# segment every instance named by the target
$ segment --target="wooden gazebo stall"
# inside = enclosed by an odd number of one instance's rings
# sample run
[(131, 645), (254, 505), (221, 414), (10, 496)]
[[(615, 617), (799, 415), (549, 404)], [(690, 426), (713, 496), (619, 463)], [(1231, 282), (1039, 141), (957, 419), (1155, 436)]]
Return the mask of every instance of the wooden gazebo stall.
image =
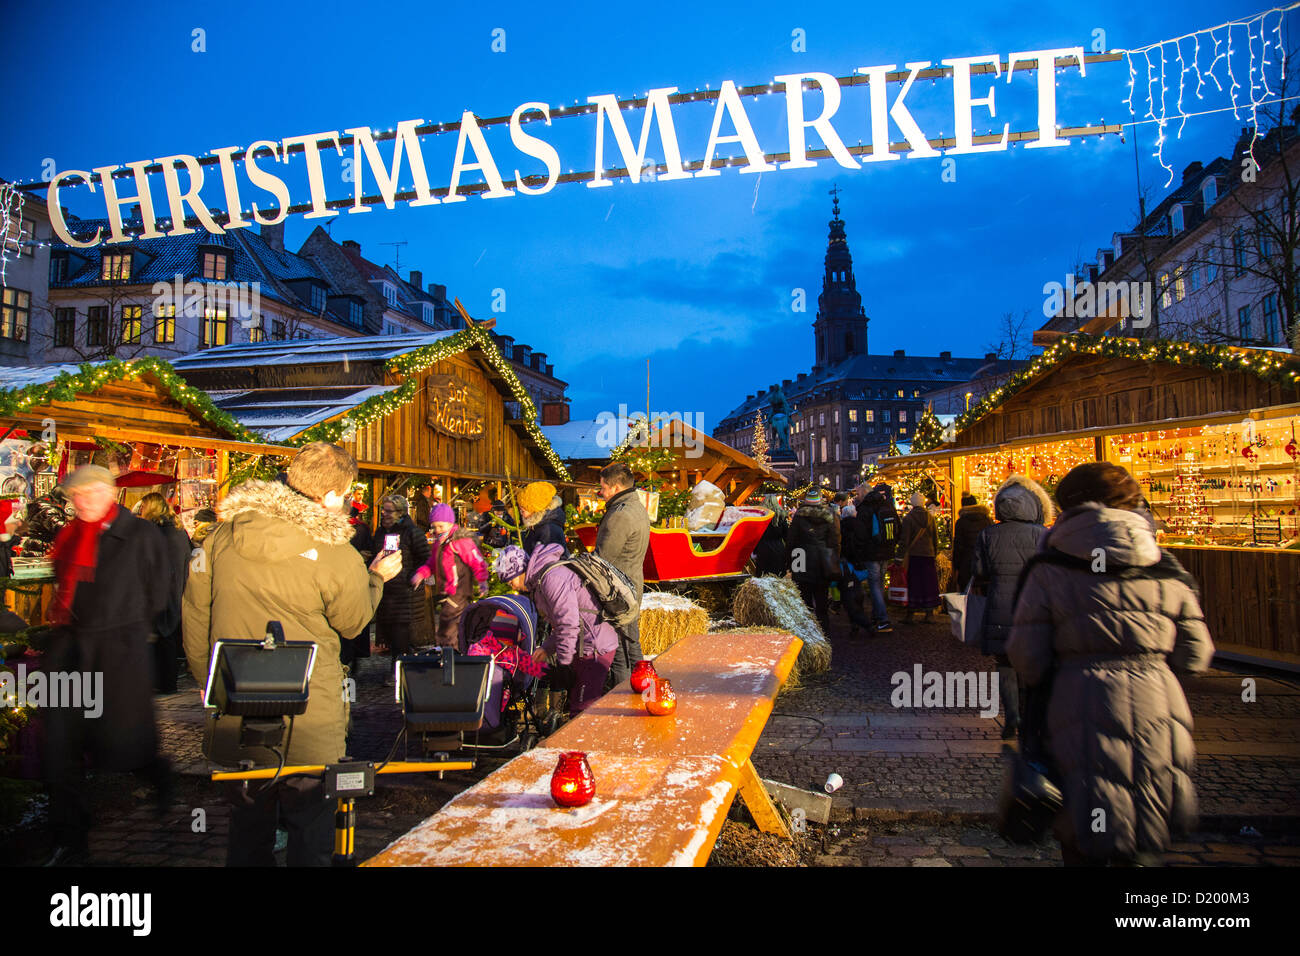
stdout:
[(515, 482), (546, 478), (565, 481), (569, 475), (538, 427), (533, 402), (484, 329), (476, 325), (458, 331), (236, 345), (215, 348), (177, 360), (176, 367), (191, 383), (208, 391), (217, 405), (245, 426), (277, 442), (339, 441), (358, 459), (362, 479), (371, 482), (375, 501), (391, 488), (413, 487), (415, 482), (431, 481), (443, 501), (450, 501), (470, 483), (491, 485), (498, 494), (507, 478)]
[(1128, 469), (1139, 481), (1162, 528), (1160, 540), (1200, 582), (1203, 607), (1216, 645), (1223, 656), (1300, 668), (1300, 412), (1300, 359), (1288, 352), (1073, 335), (1054, 344), (1023, 371), (959, 419), (950, 443), (881, 461), (881, 468), (918, 467), (949, 483), (956, 494), (971, 492), (986, 505), (1006, 475), (1021, 472), (1053, 489), (1069, 468), (1086, 461), (1112, 461)]

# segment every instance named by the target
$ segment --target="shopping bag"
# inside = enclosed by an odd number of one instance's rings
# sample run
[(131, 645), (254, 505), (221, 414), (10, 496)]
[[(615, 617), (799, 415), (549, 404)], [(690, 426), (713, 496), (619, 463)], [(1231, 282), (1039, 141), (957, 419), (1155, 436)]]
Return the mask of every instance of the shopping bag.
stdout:
[(982, 634), (987, 602), (986, 596), (976, 591), (973, 582), (968, 585), (965, 597), (965, 606), (962, 623), (964, 643), (970, 645), (978, 647), (982, 644)]
[(889, 565), (886, 572), (888, 581), (887, 598), (890, 603), (906, 605), (908, 601), (907, 580), (903, 563), (895, 561)]
[(963, 620), (967, 595), (953, 592), (940, 594), (943, 606), (950, 620), (950, 625), (953, 636), (960, 642), (964, 642)]

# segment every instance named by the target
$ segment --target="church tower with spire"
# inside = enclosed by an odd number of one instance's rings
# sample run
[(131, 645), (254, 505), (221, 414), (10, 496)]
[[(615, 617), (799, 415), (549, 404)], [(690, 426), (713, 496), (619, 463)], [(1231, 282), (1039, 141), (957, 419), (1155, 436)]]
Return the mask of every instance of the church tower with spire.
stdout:
[(822, 291), (818, 299), (818, 311), (814, 326), (816, 341), (816, 365), (823, 368), (836, 364), (849, 356), (867, 353), (867, 319), (857, 290), (845, 230), (845, 224), (840, 217), (837, 187), (830, 191), (833, 198), (833, 218), (830, 222)]

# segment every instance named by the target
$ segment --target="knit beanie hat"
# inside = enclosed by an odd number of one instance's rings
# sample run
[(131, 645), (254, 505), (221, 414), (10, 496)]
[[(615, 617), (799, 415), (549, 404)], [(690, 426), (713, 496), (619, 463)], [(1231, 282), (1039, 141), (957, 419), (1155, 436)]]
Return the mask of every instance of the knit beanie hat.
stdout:
[(438, 522), (455, 523), (455, 514), (451, 506), (445, 503), (440, 503), (432, 508), (430, 514), (430, 523)]
[(914, 491), (909, 499), (909, 504), (914, 507), (925, 507), (925, 497), (918, 491)]
[(489, 625), (489, 631), (491, 635), (499, 640), (513, 640), (518, 636), (519, 628), (519, 620), (516, 615), (504, 610), (498, 610)]
[(527, 556), (523, 549), (516, 545), (510, 545), (495, 552), (493, 560), (493, 571), (501, 581), (508, 582), (524, 572), (527, 566)]
[(557, 493), (556, 487), (548, 482), (540, 481), (531, 483), (517, 494), (516, 500), (521, 511), (531, 514), (546, 511)]

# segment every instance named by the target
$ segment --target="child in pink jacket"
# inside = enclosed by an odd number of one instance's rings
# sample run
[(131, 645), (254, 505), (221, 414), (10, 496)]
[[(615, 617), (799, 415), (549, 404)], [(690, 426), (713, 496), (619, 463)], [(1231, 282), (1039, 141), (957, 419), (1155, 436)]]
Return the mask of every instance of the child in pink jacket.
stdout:
[(477, 535), (457, 526), (452, 508), (444, 503), (433, 507), (430, 517), (434, 534), (430, 559), (412, 576), (412, 585), (417, 588), (432, 577), (435, 600), (440, 602), (437, 613), (437, 641), (440, 646), (458, 647), (459, 621), (476, 589), (480, 598), (488, 593), (488, 569), (478, 546)]

